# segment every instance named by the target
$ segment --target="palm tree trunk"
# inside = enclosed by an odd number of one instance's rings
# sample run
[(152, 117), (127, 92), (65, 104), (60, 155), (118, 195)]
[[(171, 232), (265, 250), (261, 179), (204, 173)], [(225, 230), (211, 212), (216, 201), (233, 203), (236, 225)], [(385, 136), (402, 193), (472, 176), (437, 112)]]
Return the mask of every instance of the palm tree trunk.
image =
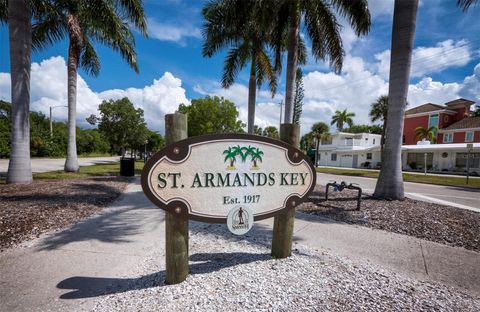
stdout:
[(65, 172), (77, 172), (79, 168), (77, 156), (76, 139), (76, 115), (77, 77), (78, 57), (79, 59), (78, 50), (70, 39), (68, 58), (67, 72), (68, 78), (68, 135), (67, 156), (64, 168)]
[(255, 112), (256, 100), (256, 69), (255, 71), (256, 64), (255, 53), (253, 53), (251, 63), (251, 68), (249, 82), (248, 108), (248, 118), (247, 127), (249, 135), (254, 133)]
[(284, 123), (292, 123), (293, 119), (293, 110), (295, 94), (296, 78), (297, 67), (298, 53), (298, 40), (300, 19), (299, 6), (299, 0), (292, 2), (293, 13), (292, 18), (293, 22), (290, 26), (287, 51), (288, 51), (287, 59), (286, 80), (285, 108)]
[(29, 5), (29, 0), (20, 0), (16, 1), (9, 1), (8, 10), (8, 19), (10, 54), (11, 91), (12, 113), (12, 121), (11, 150), (7, 178), (7, 183), (30, 183), (32, 180), (32, 176), (30, 156), (30, 136), (29, 115), (30, 93), (31, 29), (31, 9)]
[(385, 141), (385, 137), (387, 122), (386, 123), (387, 118), (385, 117), (383, 121), (383, 125), (381, 135), (381, 140), (380, 144), (381, 148), (381, 162), (383, 162), (384, 157), (383, 153)]
[(403, 132), (405, 107), (408, 91), (409, 79), (413, 46), (413, 40), (415, 31), (418, 0), (395, 0), (394, 15), (392, 31), (391, 65), (390, 69), (389, 86), (389, 99), (387, 134), (385, 145), (385, 157), (375, 189), (374, 196), (382, 198), (397, 199), (401, 200), (404, 199), (404, 192), (402, 172), (401, 151)]

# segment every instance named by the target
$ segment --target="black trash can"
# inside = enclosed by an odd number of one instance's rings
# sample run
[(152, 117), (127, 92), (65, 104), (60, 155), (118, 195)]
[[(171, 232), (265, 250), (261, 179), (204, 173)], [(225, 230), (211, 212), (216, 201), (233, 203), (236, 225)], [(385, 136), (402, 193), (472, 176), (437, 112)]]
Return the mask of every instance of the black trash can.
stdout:
[(120, 175), (123, 176), (134, 176), (135, 174), (135, 159), (133, 158), (121, 158), (120, 161)]

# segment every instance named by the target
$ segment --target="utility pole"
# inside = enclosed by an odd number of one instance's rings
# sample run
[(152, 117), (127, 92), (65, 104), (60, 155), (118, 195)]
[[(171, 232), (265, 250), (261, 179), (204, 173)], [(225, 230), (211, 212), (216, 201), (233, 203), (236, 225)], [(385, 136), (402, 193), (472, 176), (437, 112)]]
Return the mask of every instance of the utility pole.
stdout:
[(467, 175), (466, 180), (466, 184), (469, 184), (469, 178), (470, 164), (469, 159), (470, 161), (470, 154), (474, 144), (470, 143), (468, 144), (467, 145), (467, 150), (468, 148), (466, 164)]
[(279, 131), (282, 123), (282, 113), (283, 103), (283, 99), (280, 103), (280, 116), (279, 127)]

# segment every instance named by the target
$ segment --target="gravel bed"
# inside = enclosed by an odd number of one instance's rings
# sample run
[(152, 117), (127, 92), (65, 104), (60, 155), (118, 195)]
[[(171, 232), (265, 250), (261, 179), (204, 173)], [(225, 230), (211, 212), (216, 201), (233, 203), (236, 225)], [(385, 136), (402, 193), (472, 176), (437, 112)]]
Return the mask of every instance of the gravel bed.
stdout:
[(362, 196), (361, 210), (357, 211), (357, 192), (345, 189), (341, 192), (329, 192), (329, 200), (325, 202), (325, 187), (318, 186), (308, 202), (301, 205), (296, 209), (304, 212), (330, 218), (339, 221), (412, 236), (452, 246), (462, 247), (471, 250), (480, 251), (480, 213), (448, 206), (414, 200), (407, 198), (403, 201), (378, 200), (366, 195)]
[(159, 251), (150, 251), (143, 262), (129, 275), (112, 283), (105, 291), (104, 296), (98, 298), (93, 311), (480, 311), (480, 300), (455, 288), (436, 283), (418, 281), (385, 270), (368, 263), (357, 262), (296, 244), (292, 257), (276, 260), (270, 257), (269, 240), (263, 232), (253, 229), (247, 236), (235, 237), (227, 231), (225, 225), (211, 225), (191, 223), (190, 230), (190, 274), (185, 282), (175, 285), (164, 285), (164, 254)]
[(0, 185), (0, 251), (13, 247), (24, 241), (37, 237), (41, 234), (49, 231), (61, 229), (97, 212), (117, 198), (129, 183), (130, 179), (119, 177), (103, 177), (83, 179), (36, 181), (28, 185), (16, 184), (6, 184)]

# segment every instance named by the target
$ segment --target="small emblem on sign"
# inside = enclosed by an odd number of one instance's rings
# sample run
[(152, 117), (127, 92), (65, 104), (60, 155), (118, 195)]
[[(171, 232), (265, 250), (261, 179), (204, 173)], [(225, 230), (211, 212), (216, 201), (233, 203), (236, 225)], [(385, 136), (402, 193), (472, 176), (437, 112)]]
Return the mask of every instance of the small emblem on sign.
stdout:
[(248, 232), (253, 226), (254, 219), (252, 210), (245, 206), (238, 206), (231, 209), (227, 217), (227, 226), (230, 231), (234, 234), (238, 235), (242, 235)]

